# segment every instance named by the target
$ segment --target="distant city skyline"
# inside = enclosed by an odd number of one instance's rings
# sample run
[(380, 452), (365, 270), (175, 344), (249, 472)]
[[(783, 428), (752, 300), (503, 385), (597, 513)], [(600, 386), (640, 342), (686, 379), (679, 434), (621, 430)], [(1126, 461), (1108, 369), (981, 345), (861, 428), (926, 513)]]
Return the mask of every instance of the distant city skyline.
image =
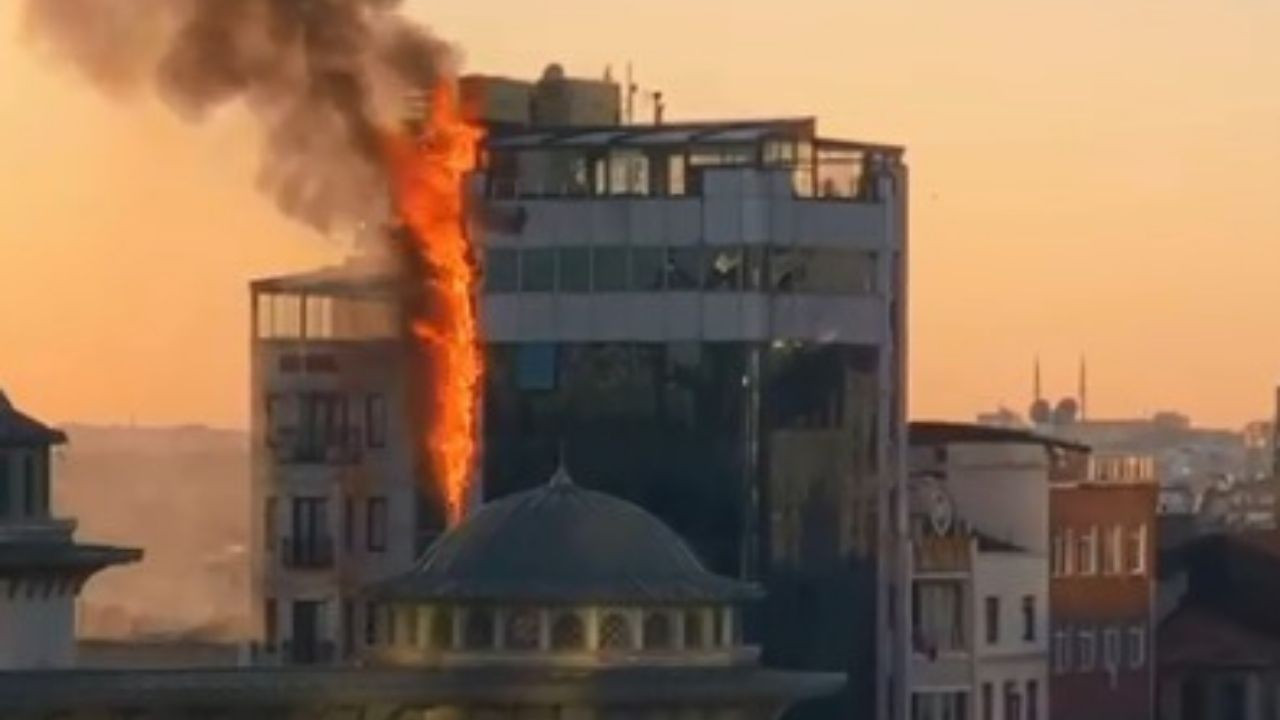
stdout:
[[(494, 23), (491, 5), (409, 2), (410, 10), (463, 50), (466, 70), (531, 77), (556, 60), (578, 75), (622, 74), (629, 59), (642, 87), (663, 89), (670, 118), (744, 116), (763, 112), (819, 116), (830, 134), (905, 145), (912, 173), (911, 284), (911, 415), (966, 419), (999, 405), (1026, 411), (1033, 355), (1042, 358), (1046, 396), (1074, 393), (1077, 358), (1089, 356), (1091, 417), (1132, 417), (1175, 408), (1201, 424), (1234, 427), (1269, 415), (1280, 364), (1280, 339), (1267, 334), (1277, 297), (1271, 269), (1280, 261), (1280, 209), (1271, 196), (1280, 184), (1280, 94), (1267, 90), (1280, 72), (1280, 6), (1257, 2), (1082, 2), (1032, 6), (1007, 0), (857, 6), (831, 0), (799, 0), (782, 13), (760, 0), (597, 4), (577, 0), (504, 7), (504, 22)], [(0, 175), (0, 306), (0, 386), (40, 416), (56, 421), (247, 426), (246, 281), (338, 259), (339, 249), (280, 218), (253, 190), (254, 137), (236, 112), (222, 113), (201, 127), (186, 128), (155, 105), (112, 105), (41, 58), (20, 37), (19, 2), (0, 7), (0, 155), (7, 163)]]

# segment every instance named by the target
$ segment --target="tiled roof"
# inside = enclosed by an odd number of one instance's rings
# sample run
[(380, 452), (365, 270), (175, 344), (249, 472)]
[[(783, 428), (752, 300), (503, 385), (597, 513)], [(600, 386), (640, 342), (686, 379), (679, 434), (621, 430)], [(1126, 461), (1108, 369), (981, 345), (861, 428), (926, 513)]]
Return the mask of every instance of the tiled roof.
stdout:
[(67, 438), (62, 431), (49, 427), (25, 414), (14, 407), (2, 390), (0, 390), (0, 447), (13, 447), (44, 446), (65, 443)]
[(909, 443), (914, 446), (923, 445), (936, 445), (954, 443), (996, 443), (1031, 444), (1085, 451), (1089, 450), (1089, 446), (1073, 441), (1040, 434), (1026, 430), (968, 423), (941, 421), (912, 421), (908, 427)]
[(95, 571), (111, 565), (135, 562), (142, 558), (141, 550), (130, 548), (54, 541), (50, 542), (0, 542), (0, 574), (42, 571), (47, 570)]
[(1249, 627), (1209, 608), (1194, 605), (1181, 607), (1161, 624), (1157, 643), (1159, 667), (1163, 668), (1194, 667), (1280, 667), (1280, 638)]
[(675, 532), (649, 513), (627, 501), (578, 486), (561, 470), (548, 484), (492, 502), (430, 546), (413, 570), (376, 587), (373, 593), (386, 598), (524, 601), (615, 602), (727, 602), (753, 599), (761, 594), (757, 586), (710, 573)]

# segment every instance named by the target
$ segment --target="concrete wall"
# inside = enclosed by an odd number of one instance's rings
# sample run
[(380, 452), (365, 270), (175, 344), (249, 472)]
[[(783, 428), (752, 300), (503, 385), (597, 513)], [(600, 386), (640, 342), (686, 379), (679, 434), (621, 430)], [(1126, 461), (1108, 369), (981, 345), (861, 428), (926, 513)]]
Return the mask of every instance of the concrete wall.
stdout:
[[(418, 518), (420, 481), (415, 469), (417, 435), (412, 428), (412, 394), (405, 379), (407, 358), (399, 342), (298, 342), (271, 341), (254, 344), (251, 390), (252, 542), (252, 599), (249, 611), (255, 638), (264, 638), (266, 598), (275, 599), (278, 643), (291, 640), (293, 601), (322, 601), (319, 641), (332, 643), (336, 653), (343, 651), (343, 603), (351, 602), (354, 613), (352, 633), (357, 650), (364, 634), (364, 604), (358, 596), (366, 584), (410, 568), (419, 545)], [(333, 392), (347, 396), (351, 421), (366, 434), (365, 400), (371, 394), (380, 394), (386, 403), (386, 444), (382, 448), (363, 447), (359, 461), (353, 464), (279, 463), (267, 443), (266, 398), (270, 393)], [(291, 500), (296, 497), (327, 498), (327, 532), (334, 542), (334, 563), (328, 568), (288, 568), (282, 561), (281, 542), (292, 535)], [(283, 354), (303, 352), (332, 355), (336, 360), (337, 372), (282, 372), (278, 361)], [(386, 547), (382, 552), (367, 549), (367, 501), (374, 496), (387, 499)], [(351, 548), (344, 546), (345, 506), (348, 496), (353, 500), (354, 518)], [(275, 496), (274, 537), (267, 538), (266, 499)]]
[(75, 658), (75, 602), (74, 589), (69, 587), (57, 588), (46, 597), (41, 586), (32, 587), (32, 594), (26, 593), (28, 583), (22, 583), (17, 594), (11, 596), (8, 592), (0, 594), (0, 670), (63, 668), (73, 666)]
[(912, 449), (912, 471), (935, 470), (945, 474), (944, 485), (955, 501), (956, 516), (963, 519), (974, 531), (1017, 546), (1035, 555), (1047, 557), (1049, 509), (1048, 462), (1045, 449), (1036, 443), (953, 443), (946, 446), (946, 460), (941, 465), (934, 461), (934, 446)]

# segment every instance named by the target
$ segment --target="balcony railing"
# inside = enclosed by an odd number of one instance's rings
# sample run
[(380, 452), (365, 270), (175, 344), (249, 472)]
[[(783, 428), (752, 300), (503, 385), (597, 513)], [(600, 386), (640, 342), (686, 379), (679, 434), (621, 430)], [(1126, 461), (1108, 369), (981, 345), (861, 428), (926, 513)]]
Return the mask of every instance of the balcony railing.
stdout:
[(335, 545), (333, 539), (327, 535), (301, 538), (282, 538), (281, 543), (281, 558), (285, 567), (300, 569), (325, 569), (333, 566)]
[(363, 431), (361, 427), (347, 427), (344, 431), (328, 437), (321, 434), (304, 434), (299, 432), (297, 428), (279, 428), (270, 439), (270, 445), (277, 462), (284, 464), (306, 464), (355, 465), (361, 462), (363, 455)]

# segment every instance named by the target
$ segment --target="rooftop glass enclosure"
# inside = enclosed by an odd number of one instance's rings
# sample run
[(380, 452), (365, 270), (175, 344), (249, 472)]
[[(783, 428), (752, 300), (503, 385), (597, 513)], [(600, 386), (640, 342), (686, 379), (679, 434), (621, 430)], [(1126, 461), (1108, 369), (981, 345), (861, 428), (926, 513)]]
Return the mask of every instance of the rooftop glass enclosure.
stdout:
[(747, 168), (785, 173), (795, 197), (870, 202), (879, 200), (873, 179), (877, 168), (897, 163), (901, 150), (895, 147), (816, 138), (813, 119), (775, 121), (527, 130), (497, 134), (489, 140), (485, 160), (488, 197), (499, 199), (539, 197), (682, 196), (701, 194), (703, 171), (715, 168)]

